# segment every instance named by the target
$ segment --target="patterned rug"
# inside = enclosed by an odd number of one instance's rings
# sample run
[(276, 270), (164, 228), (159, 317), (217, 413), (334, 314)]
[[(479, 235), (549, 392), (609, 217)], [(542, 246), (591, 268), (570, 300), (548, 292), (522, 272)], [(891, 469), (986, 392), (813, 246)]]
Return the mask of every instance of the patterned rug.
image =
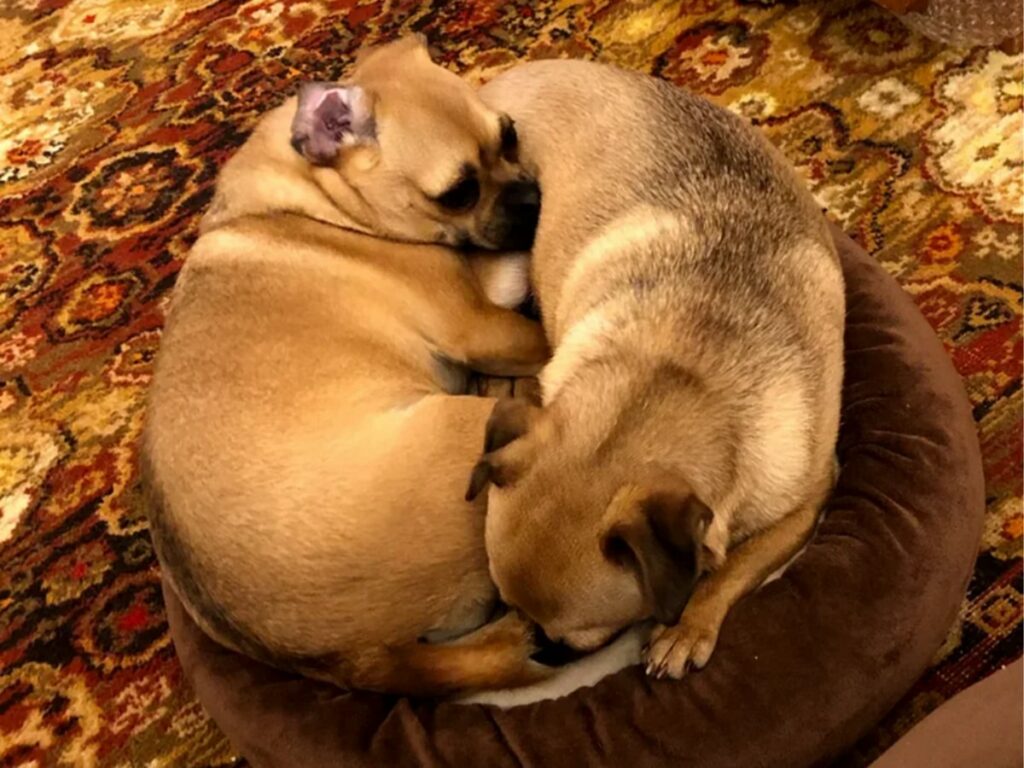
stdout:
[(702, 93), (758, 123), (801, 171), (824, 207), (898, 278), (942, 338), (970, 392), (983, 447), (988, 481), (988, 518), (976, 572), (960, 615), (929, 673), (843, 764), (862, 765), (941, 701), (1021, 654), (1022, 568), (1021, 466), (1022, 60), (996, 51), (947, 49), (916, 35), (870, 3), (751, 0), (536, 2), (136, 0), (6, 0), (0, 7), (0, 766), (200, 766), (232, 763), (231, 748), (191, 698), (167, 635), (153, 554), (137, 500), (135, 446), (168, 294), (191, 242), (218, 168), (247, 135), (257, 117), (305, 79), (337, 79), (359, 45), (412, 29), (426, 31), (450, 67), (483, 79), (523, 58), (566, 56), (597, 58), (659, 75)]

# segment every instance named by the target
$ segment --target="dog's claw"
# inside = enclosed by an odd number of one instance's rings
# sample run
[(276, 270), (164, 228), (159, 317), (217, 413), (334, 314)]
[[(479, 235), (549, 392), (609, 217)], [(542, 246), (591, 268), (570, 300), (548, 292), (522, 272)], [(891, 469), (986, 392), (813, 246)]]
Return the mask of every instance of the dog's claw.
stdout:
[(645, 653), (648, 675), (660, 679), (667, 677), (679, 679), (689, 671), (703, 668), (708, 661), (715, 647), (720, 622), (712, 619), (699, 620), (684, 613), (680, 623), (673, 627), (665, 628), (653, 639)]

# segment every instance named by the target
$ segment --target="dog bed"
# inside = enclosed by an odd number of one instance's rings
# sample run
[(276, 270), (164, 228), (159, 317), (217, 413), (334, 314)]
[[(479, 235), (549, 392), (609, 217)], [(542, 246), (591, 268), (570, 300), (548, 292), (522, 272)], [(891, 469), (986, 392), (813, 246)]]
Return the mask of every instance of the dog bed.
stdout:
[(169, 621), (179, 657), (201, 703), (253, 766), (545, 766), (802, 766), (824, 763), (837, 756), (885, 714), (925, 669), (956, 616), (978, 547), (983, 513), (983, 481), (974, 423), (961, 383), (930, 327), (896, 283), (872, 258), (836, 230), (848, 291), (846, 372), (839, 454), (842, 469), (837, 487), (815, 539), (785, 574), (736, 606), (724, 626), (709, 667), (678, 682), (649, 680), (637, 666), (563, 699), (505, 711), (346, 692), (278, 672), (220, 647), (199, 633), (171, 592), (166, 593)]

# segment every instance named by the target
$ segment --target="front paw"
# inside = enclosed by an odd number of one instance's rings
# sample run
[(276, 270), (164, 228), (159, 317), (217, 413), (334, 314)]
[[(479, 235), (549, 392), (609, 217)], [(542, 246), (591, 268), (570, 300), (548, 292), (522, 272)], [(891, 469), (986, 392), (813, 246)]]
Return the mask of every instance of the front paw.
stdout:
[(660, 679), (666, 676), (673, 679), (680, 679), (690, 667), (700, 669), (704, 667), (712, 654), (716, 644), (721, 621), (715, 617), (690, 615), (685, 610), (678, 625), (670, 627), (659, 626), (655, 628), (644, 654), (647, 674)]

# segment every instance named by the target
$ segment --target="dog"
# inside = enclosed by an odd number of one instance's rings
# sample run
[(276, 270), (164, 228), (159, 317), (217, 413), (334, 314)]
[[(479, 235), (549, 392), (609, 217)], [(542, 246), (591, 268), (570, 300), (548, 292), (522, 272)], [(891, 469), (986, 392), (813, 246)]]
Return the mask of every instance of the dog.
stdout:
[(603, 65), (578, 61), (537, 61), (518, 66), (485, 85), (479, 95), (493, 109), (511, 115), (519, 132), (521, 161), (539, 181), (544, 203), (532, 253), (531, 278), (554, 356), (541, 373), (542, 406), (499, 400), (488, 422), (483, 455), (471, 473), (467, 499), (489, 492), (485, 533), (491, 573), (503, 600), (539, 623), (547, 636), (581, 650), (599, 648), (624, 627), (652, 617), (657, 623), (644, 654), (648, 675), (676, 677), (707, 664), (729, 609), (806, 544), (833, 484), (843, 370), (844, 286), (838, 259), (821, 212), (779, 153), (740, 118), (663, 81)]
[[(200, 628), (220, 643), (266, 663), (348, 688), (425, 696), (532, 683), (545, 675), (532, 660), (531, 625), (512, 614), (488, 623), (498, 601), (483, 546), (484, 504), (464, 501), (464, 479), (474, 464), (493, 400), (465, 395), (467, 369), (500, 375), (535, 374), (550, 354), (541, 326), (512, 310), (527, 294), (526, 256), (538, 216), (538, 188), (517, 162), (517, 137), (510, 118), (487, 107), (459, 77), (432, 63), (422, 38), (407, 38), (361, 55), (349, 82), (310, 84), (265, 117), (221, 172), (210, 209), (175, 287), (152, 384), (141, 451), (142, 474), (152, 535), (164, 577)], [(466, 259), (451, 247), (467, 243), (511, 253)]]

